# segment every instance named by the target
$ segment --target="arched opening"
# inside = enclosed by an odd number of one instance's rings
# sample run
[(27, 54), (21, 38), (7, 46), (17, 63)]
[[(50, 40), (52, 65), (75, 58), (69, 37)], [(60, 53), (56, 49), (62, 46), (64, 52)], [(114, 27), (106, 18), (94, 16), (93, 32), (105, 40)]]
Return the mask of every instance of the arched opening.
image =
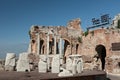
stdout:
[(118, 62), (118, 66), (120, 69), (120, 62)]
[(53, 37), (51, 41), (49, 41), (49, 54), (54, 54), (54, 39)]
[(76, 55), (78, 52), (78, 48), (79, 44), (76, 44)]
[(71, 43), (66, 40), (64, 40), (64, 56), (67, 49), (70, 44)]
[(64, 39), (64, 55), (62, 56), (64, 56), (63, 60), (64, 58), (64, 63), (66, 63), (66, 54), (67, 56), (70, 50), (70, 42), (68, 40)]
[(44, 54), (44, 47), (43, 46), (44, 40), (40, 40), (40, 54)]
[(34, 55), (36, 52), (36, 41), (34, 40), (33, 39), (31, 43), (32, 45), (31, 49), (33, 49), (31, 51)]
[(56, 42), (56, 54), (59, 54), (59, 51), (58, 42)]
[(97, 45), (95, 49), (98, 55), (98, 58), (100, 58), (102, 65), (101, 67), (103, 71), (105, 68), (105, 60), (106, 54), (106, 50), (105, 46), (100, 44), (101, 45)]

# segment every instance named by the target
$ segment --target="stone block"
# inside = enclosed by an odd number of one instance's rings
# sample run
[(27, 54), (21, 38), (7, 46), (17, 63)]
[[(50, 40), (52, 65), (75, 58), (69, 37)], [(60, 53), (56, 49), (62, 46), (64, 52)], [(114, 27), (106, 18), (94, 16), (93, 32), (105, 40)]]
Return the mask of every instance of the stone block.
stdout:
[(120, 74), (120, 67), (119, 69), (115, 69), (115, 67), (112, 72), (112, 73), (116, 74)]
[(77, 62), (77, 73), (81, 73), (83, 70), (83, 60), (81, 59), (80, 58)]
[(51, 68), (52, 68), (51, 72), (54, 73), (59, 73), (60, 71), (60, 59), (59, 55), (54, 55), (52, 62), (52, 64)]
[(45, 55), (40, 55), (39, 58), (40, 56), (40, 60), (45, 61), (47, 60), (47, 56)]
[(67, 58), (66, 63), (66, 69), (70, 71), (72, 71), (72, 59), (71, 58)]
[(63, 71), (58, 74), (59, 77), (72, 76), (74, 75), (68, 70), (64, 69), (63, 70)]
[(15, 56), (16, 58), (15, 53), (7, 53), (5, 63), (5, 70), (9, 71), (13, 71), (15, 67)]
[(21, 72), (30, 71), (29, 59), (28, 58), (28, 53), (21, 53), (19, 56), (19, 58), (17, 64), (17, 68), (16, 66), (17, 71), (23, 71)]
[(19, 60), (26, 60), (24, 61), (28, 60), (28, 53), (24, 52), (19, 55)]
[(29, 65), (29, 61), (19, 60), (18, 59), (17, 70), (18, 71), (23, 71), (21, 72), (30, 71)]
[(72, 73), (75, 74), (77, 73), (77, 59), (74, 59), (72, 65)]
[(44, 73), (48, 72), (47, 71), (47, 63), (41, 60), (39, 60), (38, 67), (39, 72)]

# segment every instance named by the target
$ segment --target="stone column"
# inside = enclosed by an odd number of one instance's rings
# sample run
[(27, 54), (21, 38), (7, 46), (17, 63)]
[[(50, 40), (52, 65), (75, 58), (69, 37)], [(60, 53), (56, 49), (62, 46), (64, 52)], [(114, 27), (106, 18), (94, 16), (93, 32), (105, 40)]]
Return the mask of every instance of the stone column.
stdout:
[(31, 40), (28, 47), (28, 53), (31, 53)]
[(70, 48), (71, 46), (70, 50), (71, 48), (71, 53), (70, 53), (72, 56), (72, 35), (70, 39), (71, 39)]
[(47, 38), (47, 55), (49, 55), (49, 33), (48, 31)]
[(49, 33), (48, 31), (47, 38), (47, 52), (46, 56), (47, 58), (47, 68), (49, 72), (50, 69), (50, 61), (48, 55), (49, 57)]
[(60, 36), (60, 40), (59, 49), (60, 59), (62, 56), (62, 38)]
[(54, 35), (54, 55), (56, 55), (56, 35)]
[(39, 56), (40, 52), (40, 36), (38, 32), (37, 37), (37, 53)]
[(60, 37), (59, 50), (60, 60), (60, 64), (63, 64), (63, 60), (62, 47), (62, 38)]

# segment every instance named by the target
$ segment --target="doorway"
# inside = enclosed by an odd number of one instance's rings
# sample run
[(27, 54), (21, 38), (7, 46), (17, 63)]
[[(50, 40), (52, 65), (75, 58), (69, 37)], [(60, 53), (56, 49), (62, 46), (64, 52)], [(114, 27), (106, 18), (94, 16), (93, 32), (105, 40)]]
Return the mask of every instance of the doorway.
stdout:
[(105, 68), (105, 61), (106, 53), (106, 49), (104, 45), (98, 44), (100, 45), (97, 45), (95, 49), (97, 53), (99, 58), (100, 58), (102, 65), (101, 67), (103, 71)]

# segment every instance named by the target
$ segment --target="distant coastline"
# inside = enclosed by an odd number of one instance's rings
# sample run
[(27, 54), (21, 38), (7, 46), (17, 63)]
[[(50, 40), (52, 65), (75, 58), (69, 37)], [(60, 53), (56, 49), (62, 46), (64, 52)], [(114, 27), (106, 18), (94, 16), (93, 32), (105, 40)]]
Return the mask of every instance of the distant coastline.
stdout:
[(10, 45), (6, 46), (8, 45), (4, 46), (0, 46), (0, 59), (5, 59), (7, 53), (15, 53), (17, 57), (19, 54), (19, 53), (26, 52), (28, 48), (28, 44), (26, 43), (25, 43), (23, 44)]

